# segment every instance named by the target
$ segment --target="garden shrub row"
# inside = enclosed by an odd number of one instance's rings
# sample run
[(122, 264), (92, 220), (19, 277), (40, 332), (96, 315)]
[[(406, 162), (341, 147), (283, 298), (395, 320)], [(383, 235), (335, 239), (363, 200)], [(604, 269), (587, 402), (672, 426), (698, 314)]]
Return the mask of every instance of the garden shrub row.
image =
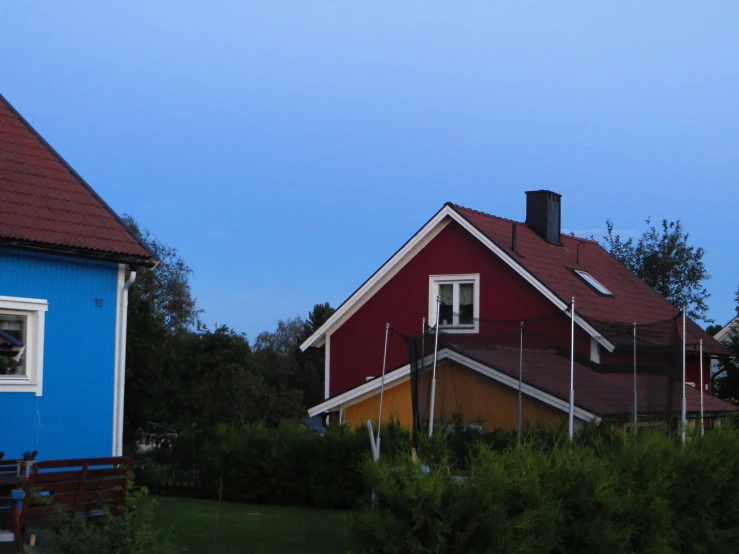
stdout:
[[(205, 444), (197, 461), (203, 483), (210, 496), (222, 496), (224, 500), (252, 503), (278, 504), (327, 508), (353, 508), (365, 502), (370, 493), (361, 470), (364, 460), (370, 457), (371, 450), (367, 428), (352, 429), (337, 425), (329, 426), (325, 433), (320, 434), (291, 421), (285, 421), (277, 429), (258, 424), (220, 429), (216, 436)], [(395, 456), (410, 452), (410, 434), (392, 422), (382, 428), (382, 450)]]
[(552, 433), (545, 440), (529, 437), (521, 447), (499, 448), (479, 443), (470, 454), (468, 468), (461, 472), (451, 451), (444, 452), (444, 443), (450, 442), (441, 434), (426, 448), (434, 453), (431, 470), (427, 473), (408, 457), (364, 463), (364, 476), (374, 492), (374, 501), (355, 514), (352, 524), (365, 552), (382, 553), (577, 553), (736, 553), (739, 549), (739, 431), (727, 427), (711, 431), (705, 437), (695, 436), (684, 446), (673, 436), (656, 431), (641, 431), (637, 438), (587, 432), (574, 443)]

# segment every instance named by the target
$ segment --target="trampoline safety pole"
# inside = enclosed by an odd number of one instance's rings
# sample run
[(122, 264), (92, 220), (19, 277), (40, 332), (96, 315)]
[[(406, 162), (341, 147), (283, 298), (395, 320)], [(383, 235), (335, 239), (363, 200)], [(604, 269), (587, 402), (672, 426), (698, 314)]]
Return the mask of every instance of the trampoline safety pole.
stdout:
[(575, 355), (574, 348), (575, 318), (575, 297), (572, 297), (571, 304), (571, 353), (570, 360), (571, 364), (570, 371), (570, 394), (569, 401), (568, 428), (570, 441), (574, 436), (574, 359)]
[(440, 323), (439, 318), (440, 314), (441, 296), (437, 296), (436, 319), (435, 323), (436, 327), (435, 332), (435, 341), (432, 378), (431, 387), (429, 420), (429, 438), (433, 435), (434, 418), (436, 387), (436, 375), (438, 351), (438, 340)]
[(637, 369), (637, 325), (634, 321), (633, 328), (633, 406), (634, 434), (637, 434), (638, 422), (638, 414)]
[(520, 341), (519, 364), (518, 387), (518, 415), (517, 442), (520, 445), (522, 441), (522, 367), (523, 345), (523, 340), (524, 322), (520, 321)]
[(385, 338), (383, 362), (382, 370), (380, 400), (378, 418), (378, 425), (376, 443), (376, 459), (379, 459), (380, 453), (380, 445), (381, 437), (380, 439), (381, 421), (383, 408), (384, 390), (386, 367), (387, 353), (387, 349), (390, 326), (390, 324), (386, 322), (385, 333)]
[(703, 339), (700, 339), (699, 344), (699, 352), (700, 360), (699, 364), (700, 378), (700, 427), (701, 436), (703, 436), (705, 431), (704, 420), (704, 381), (703, 358)]
[(683, 308), (682, 335), (683, 342), (682, 349), (682, 396), (681, 419), (681, 438), (683, 443), (685, 443), (687, 439), (687, 426), (686, 391), (686, 307)]

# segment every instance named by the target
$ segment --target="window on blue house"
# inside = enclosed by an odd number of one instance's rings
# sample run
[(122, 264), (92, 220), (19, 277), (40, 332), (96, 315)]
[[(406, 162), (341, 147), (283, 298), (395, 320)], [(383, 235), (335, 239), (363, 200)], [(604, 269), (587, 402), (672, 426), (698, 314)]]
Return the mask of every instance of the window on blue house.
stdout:
[(42, 394), (45, 325), (45, 315), (48, 308), (48, 301), (40, 299), (0, 296), (0, 392), (34, 392), (38, 395)]
[(25, 359), (27, 339), (28, 316), (24, 314), (9, 312), (0, 312), (0, 375), (26, 375), (26, 366)]

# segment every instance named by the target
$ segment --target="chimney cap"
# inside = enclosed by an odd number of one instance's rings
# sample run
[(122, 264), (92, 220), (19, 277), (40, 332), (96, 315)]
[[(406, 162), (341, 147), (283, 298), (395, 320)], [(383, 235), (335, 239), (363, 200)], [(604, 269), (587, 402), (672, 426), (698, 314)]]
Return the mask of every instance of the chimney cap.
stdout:
[(530, 194), (540, 194), (545, 193), (553, 195), (560, 198), (562, 197), (562, 195), (553, 191), (544, 189), (539, 189), (541, 190), (525, 191), (525, 194), (529, 195)]

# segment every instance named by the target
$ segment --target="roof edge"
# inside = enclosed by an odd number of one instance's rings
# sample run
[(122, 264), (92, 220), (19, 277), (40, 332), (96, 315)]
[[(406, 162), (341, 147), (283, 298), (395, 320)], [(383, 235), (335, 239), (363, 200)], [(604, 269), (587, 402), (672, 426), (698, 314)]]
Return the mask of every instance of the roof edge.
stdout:
[(123, 263), (132, 266), (140, 266), (150, 268), (156, 267), (159, 263), (159, 258), (146, 258), (101, 251), (80, 248), (66, 247), (56, 245), (26, 241), (13, 240), (0, 237), (0, 248), (29, 252), (33, 252), (41, 254), (59, 255), (81, 259), (96, 261), (116, 263)]

